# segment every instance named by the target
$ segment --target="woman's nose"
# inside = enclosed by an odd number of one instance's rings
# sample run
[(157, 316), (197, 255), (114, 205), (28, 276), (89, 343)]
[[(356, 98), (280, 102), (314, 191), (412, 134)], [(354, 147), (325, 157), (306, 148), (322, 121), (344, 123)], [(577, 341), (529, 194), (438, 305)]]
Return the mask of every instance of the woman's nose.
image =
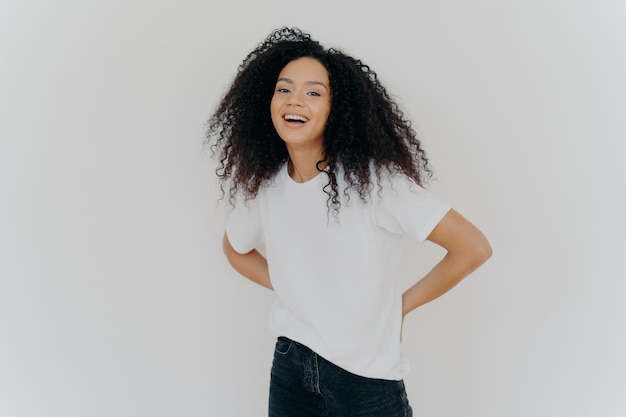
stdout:
[(294, 93), (290, 94), (287, 102), (288, 104), (297, 105), (302, 105), (303, 101), (302, 94), (298, 92), (292, 92)]

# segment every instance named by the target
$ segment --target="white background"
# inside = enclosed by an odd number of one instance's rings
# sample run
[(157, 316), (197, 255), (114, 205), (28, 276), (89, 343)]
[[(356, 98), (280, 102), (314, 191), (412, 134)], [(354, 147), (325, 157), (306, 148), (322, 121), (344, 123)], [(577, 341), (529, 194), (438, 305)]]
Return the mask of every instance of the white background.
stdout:
[[(515, 417), (620, 417), (626, 415), (626, 231), (624, 194), (626, 179), (626, 3), (618, 0), (442, 1), (284, 1), (1, 0), (0, 17), (0, 417), (265, 416), (272, 341), (266, 322), (273, 295), (232, 272), (220, 252), (225, 209), (218, 205), (214, 165), (202, 145), (205, 123), (244, 58), (273, 28), (297, 25), (327, 46), (337, 46), (370, 64), (415, 124), (438, 175), (431, 189), (481, 227), (496, 251), (487, 264), (450, 293), (413, 313), (406, 322), (404, 346), (413, 367), (406, 386), (416, 416)], [(420, 277), (442, 255), (437, 247), (407, 242), (403, 268), (407, 285)]]

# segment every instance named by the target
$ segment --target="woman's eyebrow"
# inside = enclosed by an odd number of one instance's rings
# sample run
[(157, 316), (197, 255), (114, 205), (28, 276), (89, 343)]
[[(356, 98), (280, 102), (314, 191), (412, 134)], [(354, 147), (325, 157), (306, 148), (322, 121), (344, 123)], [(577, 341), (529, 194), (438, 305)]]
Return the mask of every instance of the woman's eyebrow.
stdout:
[[(325, 83), (324, 83), (320, 81), (306, 81), (305, 84), (310, 85), (319, 85), (323, 87), (328, 91), (328, 88)], [(294, 84), (294, 82), (292, 79), (286, 78), (280, 78), (276, 81), (278, 82), (282, 81), (290, 84)]]

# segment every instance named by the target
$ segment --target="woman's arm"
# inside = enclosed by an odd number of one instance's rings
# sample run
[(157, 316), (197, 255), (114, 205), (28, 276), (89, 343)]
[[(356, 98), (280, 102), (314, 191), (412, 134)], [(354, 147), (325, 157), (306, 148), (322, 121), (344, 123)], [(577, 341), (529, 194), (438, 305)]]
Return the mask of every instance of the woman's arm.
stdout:
[(426, 239), (441, 246), (448, 252), (439, 263), (419, 281), (407, 290), (403, 295), (403, 317), (411, 311), (439, 297), (451, 289), (465, 277), (485, 262), (492, 254), (491, 246), (480, 230), (454, 210), (450, 210), (442, 219)]
[(256, 249), (244, 254), (237, 253), (231, 245), (226, 233), (225, 232), (223, 239), (223, 250), (229, 262), (234, 269), (242, 275), (256, 283), (268, 289), (273, 289), (271, 284), (267, 261)]

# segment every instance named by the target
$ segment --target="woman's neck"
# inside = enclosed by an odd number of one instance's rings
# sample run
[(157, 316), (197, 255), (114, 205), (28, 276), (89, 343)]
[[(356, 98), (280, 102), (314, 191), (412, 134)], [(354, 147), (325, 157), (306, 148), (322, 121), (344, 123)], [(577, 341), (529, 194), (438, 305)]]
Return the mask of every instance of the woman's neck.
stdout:
[(319, 162), (324, 160), (324, 155), (322, 149), (318, 152), (298, 152), (293, 150), (289, 150), (289, 159), (287, 168), (289, 176), (295, 181), (301, 183), (306, 182), (315, 177), (320, 173), (320, 169), (326, 168), (326, 161), (318, 165)]

